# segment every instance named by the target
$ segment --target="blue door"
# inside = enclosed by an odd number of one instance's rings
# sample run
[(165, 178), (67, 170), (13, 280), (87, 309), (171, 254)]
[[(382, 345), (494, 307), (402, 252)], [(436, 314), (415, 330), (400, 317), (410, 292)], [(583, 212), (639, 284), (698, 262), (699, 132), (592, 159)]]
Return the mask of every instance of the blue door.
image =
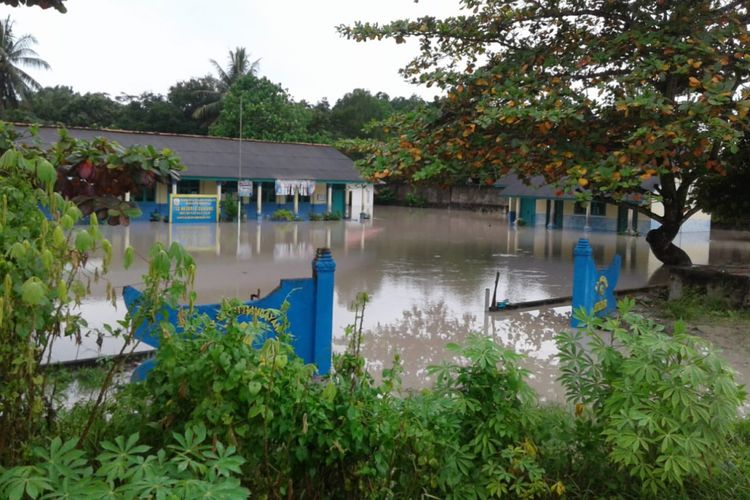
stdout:
[(341, 214), (342, 218), (345, 213), (345, 185), (339, 185), (332, 185), (332, 212)]
[(521, 198), (520, 208), (520, 212), (519, 217), (525, 221), (526, 225), (535, 225), (536, 207), (536, 200), (532, 198)]

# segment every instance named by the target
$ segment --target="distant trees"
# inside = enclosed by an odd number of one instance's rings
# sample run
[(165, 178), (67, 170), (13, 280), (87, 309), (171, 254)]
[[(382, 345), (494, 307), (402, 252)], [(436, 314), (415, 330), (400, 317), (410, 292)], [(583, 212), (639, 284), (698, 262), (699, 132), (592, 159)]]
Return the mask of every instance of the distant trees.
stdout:
[[(244, 108), (243, 137), (253, 139), (343, 144), (340, 140), (383, 139), (382, 127), (376, 124), (396, 113), (403, 113), (425, 105), (418, 96), (390, 98), (387, 94), (359, 88), (352, 90), (332, 104), (325, 98), (317, 103), (294, 100), (282, 85), (257, 75), (259, 60), (252, 60), (244, 46), (229, 51), (227, 63), (223, 66), (212, 59), (215, 74), (176, 82), (165, 95), (150, 92), (115, 97), (99, 92), (81, 94), (69, 86), (41, 87), (17, 66), (25, 64), (40, 67), (48, 67), (28, 46), (36, 41), (29, 34), (16, 40), (12, 32), (12, 23), (8, 18), (3, 25), (5, 52), (15, 56), (15, 64), (3, 65), (4, 55), (0, 52), (0, 83), (8, 81), (6, 101), (15, 105), (0, 105), (0, 120), (35, 123), (46, 125), (121, 129), (134, 131), (226, 136), (235, 137), (239, 136), (239, 104), (241, 95)], [(25, 83), (26, 87), (12, 87), (13, 82)]]
[(117, 119), (120, 111), (119, 104), (104, 93), (91, 93), (81, 94), (66, 86), (56, 86), (41, 89), (23, 103), (21, 107), (15, 111), (15, 120), (40, 122), (52, 124), (62, 124), (70, 126), (103, 127), (111, 126)]
[(115, 128), (130, 130), (135, 130), (151, 132), (192, 133), (193, 129), (192, 124), (186, 120), (181, 110), (165, 96), (151, 93), (144, 93), (139, 96), (131, 96), (122, 99), (124, 103), (117, 118), (114, 122)]
[(33, 91), (41, 88), (40, 84), (24, 71), (22, 67), (49, 69), (48, 63), (39, 57), (37, 53), (31, 47), (38, 42), (32, 35), (28, 34), (17, 36), (13, 31), (14, 23), (9, 15), (5, 20), (0, 20), (0, 109), (6, 109), (16, 106), (21, 98), (26, 97)]

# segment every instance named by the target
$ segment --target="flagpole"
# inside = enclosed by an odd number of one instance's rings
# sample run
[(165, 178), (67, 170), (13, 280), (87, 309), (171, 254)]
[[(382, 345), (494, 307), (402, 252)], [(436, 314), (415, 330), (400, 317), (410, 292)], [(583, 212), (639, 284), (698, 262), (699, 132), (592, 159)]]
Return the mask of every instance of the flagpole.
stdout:
[(244, 96), (240, 95), (239, 124), (239, 143), (238, 166), (238, 170), (237, 191), (238, 199), (237, 201), (238, 205), (237, 209), (238, 209), (237, 217), (238, 225), (238, 245), (240, 238), (241, 210), (240, 184), (242, 176), (242, 138), (243, 132), (242, 128), (243, 108), (243, 97)]

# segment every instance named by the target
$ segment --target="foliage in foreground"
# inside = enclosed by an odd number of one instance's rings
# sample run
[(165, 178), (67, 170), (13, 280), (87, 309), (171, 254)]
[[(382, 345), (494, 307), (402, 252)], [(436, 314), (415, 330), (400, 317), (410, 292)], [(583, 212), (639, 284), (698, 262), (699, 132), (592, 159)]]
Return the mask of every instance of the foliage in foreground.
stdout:
[(20, 466), (3, 471), (0, 467), (0, 497), (12, 500), (24, 498), (65, 498), (88, 499), (115, 498), (246, 498), (250, 492), (241, 486), (238, 476), (244, 460), (235, 454), (235, 447), (226, 447), (218, 442), (209, 445), (205, 428), (197, 426), (186, 430), (184, 434), (172, 434), (172, 444), (153, 453), (146, 454), (152, 448), (140, 443), (137, 432), (126, 438), (119, 436), (112, 442), (104, 441), (99, 444), (101, 451), (92, 461), (83, 450), (76, 448), (77, 440), (73, 439), (63, 442), (59, 437), (53, 438), (47, 447), (36, 447), (32, 454), (33, 465)]
[(185, 335), (177, 336), (166, 330), (155, 368), (145, 383), (131, 385), (119, 393), (84, 446), (92, 456), (101, 452), (100, 442), (141, 432), (141, 441), (158, 450), (174, 446), (173, 432), (180, 435), (196, 427), (204, 427), (208, 440), (232, 445), (244, 461), (237, 476), (253, 496), (307, 498), (371, 498), (396, 497), (486, 498), (500, 496), (527, 498), (612, 496), (631, 499), (669, 493), (670, 497), (714, 498), (750, 494), (750, 431), (735, 415), (742, 395), (725, 363), (704, 342), (685, 334), (678, 325), (671, 337), (662, 328), (630, 312), (630, 303), (623, 303), (619, 319), (587, 319), (587, 330), (558, 336), (563, 381), (574, 411), (538, 405), (526, 381), (528, 373), (518, 366), (519, 357), (481, 336), (471, 336), (464, 345), (448, 345), (459, 361), (429, 368), (436, 381), (431, 389), (416, 393), (400, 391), (398, 359), (377, 384), (367, 372), (361, 355), (361, 321), (348, 329), (349, 348), (335, 359), (335, 373), (324, 379), (314, 377), (315, 368), (294, 355), (283, 317), (272, 332), (261, 322), (239, 323), (235, 313), (237, 303), (227, 302), (217, 320), (195, 317), (187, 319)]
[(609, 451), (609, 459), (622, 470), (639, 479), (645, 489), (653, 493), (683, 486), (687, 479), (697, 480), (709, 478), (713, 470), (721, 465), (727, 457), (727, 442), (744, 394), (734, 381), (733, 372), (715, 352), (709, 343), (686, 333), (684, 323), (677, 322), (671, 335), (666, 335), (664, 327), (631, 312), (633, 301), (622, 301), (619, 317), (605, 320), (588, 318), (585, 329), (559, 336), (557, 340), (560, 350), (561, 376), (569, 401), (586, 406), (585, 414), (592, 431), (600, 435)]
[[(124, 340), (120, 354), (132, 347), (133, 333), (142, 320), (164, 304), (184, 300), (194, 267), (190, 256), (178, 244), (168, 248), (158, 245), (151, 250), (149, 272), (144, 277), (144, 291), (150, 295), (149, 305), (140, 317), (128, 317), (114, 325), (106, 325), (103, 332), (91, 332), (78, 307), (87, 298), (92, 286), (106, 275), (110, 264), (112, 247), (99, 230), (98, 215), (119, 220), (123, 216), (119, 211), (87, 205), (91, 215), (88, 227), (80, 225), (83, 221), (82, 209), (55, 191), (60, 182), (60, 172), (71, 166), (89, 164), (88, 154), (96, 155), (95, 162), (115, 162), (122, 151), (109, 149), (111, 144), (95, 140), (96, 147), (87, 142), (68, 141), (65, 136), (44, 156), (36, 147), (16, 147), (12, 142), (16, 138), (14, 130), (0, 124), (0, 202), (0, 389), (0, 465), (10, 465), (23, 460), (31, 444), (56, 431), (56, 382), (43, 367), (49, 360), (56, 342), (62, 338), (80, 342), (85, 335), (102, 335), (121, 336)], [(120, 360), (112, 365), (98, 389), (98, 396), (90, 414), (84, 417), (83, 437), (96, 418), (96, 414)], [(116, 301), (116, 291), (106, 282), (106, 300)], [(124, 264), (127, 268), (133, 257), (133, 248), (124, 252)], [(122, 173), (123, 165), (107, 163), (106, 169)], [(129, 157), (127, 162), (150, 162), (155, 159)], [(98, 178), (94, 170), (88, 172), (90, 182)], [(137, 149), (130, 149), (128, 154), (138, 156)], [(78, 182), (71, 175), (66, 182)], [(159, 168), (170, 169), (169, 162)], [(101, 257), (97, 264), (91, 256)]]

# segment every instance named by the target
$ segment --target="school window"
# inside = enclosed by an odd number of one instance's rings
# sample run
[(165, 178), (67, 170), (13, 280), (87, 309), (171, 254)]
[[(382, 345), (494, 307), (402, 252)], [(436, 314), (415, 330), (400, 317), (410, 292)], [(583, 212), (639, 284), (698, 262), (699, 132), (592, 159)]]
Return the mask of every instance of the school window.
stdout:
[(142, 202), (156, 202), (156, 186), (143, 188), (135, 199)]
[[(598, 201), (591, 201), (591, 216), (606, 216), (606, 203)], [(574, 214), (579, 215), (586, 215), (586, 203), (576, 202), (574, 208)]]
[(200, 194), (200, 180), (180, 180), (177, 185), (177, 194)]

